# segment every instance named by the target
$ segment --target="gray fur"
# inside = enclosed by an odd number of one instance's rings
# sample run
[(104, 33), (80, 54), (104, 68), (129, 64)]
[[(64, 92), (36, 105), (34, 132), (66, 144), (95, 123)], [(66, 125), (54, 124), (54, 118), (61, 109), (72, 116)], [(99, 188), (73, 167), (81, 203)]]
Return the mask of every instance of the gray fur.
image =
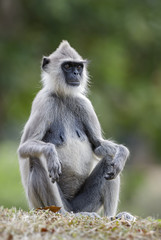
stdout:
[[(104, 206), (104, 212), (105, 216), (115, 216), (119, 197), (120, 178), (118, 174), (122, 171), (129, 153), (128, 149), (122, 145), (119, 145), (111, 141), (103, 139), (100, 125), (92, 105), (88, 98), (85, 95), (87, 87), (88, 75), (86, 67), (86, 63), (78, 53), (71, 47), (67, 41), (63, 41), (55, 52), (49, 56), (50, 62), (42, 73), (43, 88), (37, 95), (33, 102), (30, 116), (25, 126), (18, 151), (21, 176), (23, 185), (27, 196), (30, 208), (43, 207), (47, 205), (53, 205), (60, 206), (62, 212), (68, 211), (79, 212), (97, 212), (102, 205)], [(63, 74), (60, 66), (65, 61), (79, 61), (84, 62), (84, 67), (80, 87), (75, 87), (69, 86), (65, 83)]]

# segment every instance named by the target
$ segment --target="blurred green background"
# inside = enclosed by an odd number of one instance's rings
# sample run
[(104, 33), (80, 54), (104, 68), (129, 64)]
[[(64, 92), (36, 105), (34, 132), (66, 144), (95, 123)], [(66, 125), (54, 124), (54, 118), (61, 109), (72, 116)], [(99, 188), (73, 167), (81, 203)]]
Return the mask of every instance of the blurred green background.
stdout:
[(29, 116), (32, 100), (41, 87), (40, 80), (40, 63), (42, 56), (50, 54), (59, 44), (62, 39), (66, 39), (85, 58), (91, 60), (89, 67), (91, 78), (91, 83), (89, 96), (95, 108), (105, 134), (105, 138), (110, 138), (126, 145), (130, 149), (131, 155), (122, 175), (122, 180), (119, 210), (125, 210), (141, 216), (161, 217), (161, 137), (161, 0), (137, 0), (133, 1), (127, 0), (114, 1), (78, 0), (43, 0), (0, 0), (0, 7), (0, 205), (7, 207), (15, 206), (19, 208), (28, 209), (21, 183), (16, 152), (23, 127)]

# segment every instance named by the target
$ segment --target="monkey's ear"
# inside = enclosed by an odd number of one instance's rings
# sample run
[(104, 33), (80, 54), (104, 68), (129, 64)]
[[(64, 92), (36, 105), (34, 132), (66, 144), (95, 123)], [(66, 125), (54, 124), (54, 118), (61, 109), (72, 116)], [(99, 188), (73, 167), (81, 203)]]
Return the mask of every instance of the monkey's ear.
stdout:
[(45, 70), (47, 65), (48, 65), (50, 61), (49, 57), (43, 57), (41, 65), (42, 69)]

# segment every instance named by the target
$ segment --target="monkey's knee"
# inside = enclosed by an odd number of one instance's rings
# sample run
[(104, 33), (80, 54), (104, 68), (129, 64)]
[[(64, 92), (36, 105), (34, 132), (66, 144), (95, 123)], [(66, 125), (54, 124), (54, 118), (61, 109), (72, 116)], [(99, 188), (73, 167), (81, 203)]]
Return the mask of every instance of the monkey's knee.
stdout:
[(107, 156), (112, 160), (114, 156), (116, 153), (117, 145), (107, 140), (105, 140), (101, 142), (100, 146), (99, 146), (94, 150), (95, 154), (99, 157), (103, 157)]
[(122, 158), (126, 159), (125, 160), (129, 157), (130, 153), (128, 148), (123, 145), (118, 145), (118, 150), (119, 148), (118, 153), (121, 157), (122, 155)]

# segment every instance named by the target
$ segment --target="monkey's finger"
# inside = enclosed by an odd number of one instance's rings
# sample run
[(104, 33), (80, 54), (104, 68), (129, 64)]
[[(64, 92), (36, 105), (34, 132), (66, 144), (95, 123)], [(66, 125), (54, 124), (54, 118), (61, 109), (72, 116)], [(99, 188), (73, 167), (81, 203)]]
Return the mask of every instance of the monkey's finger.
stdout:
[(112, 180), (113, 178), (109, 175), (107, 174), (103, 177), (107, 180)]
[(62, 173), (61, 167), (59, 167), (58, 172), (59, 175), (63, 174)]
[(61, 174), (62, 173), (60, 168), (58, 166), (58, 168), (54, 170), (54, 174), (55, 178), (59, 178), (59, 177)]
[(59, 179), (59, 175), (60, 175), (58, 171), (55, 171), (54, 173), (54, 177), (57, 182)]
[(115, 174), (112, 172), (110, 172), (108, 173), (103, 177), (107, 180), (111, 180), (115, 178)]
[(55, 177), (52, 182), (54, 183), (59, 181), (59, 177)]
[(52, 183), (55, 183), (56, 179), (54, 178), (52, 178), (51, 182), (52, 180)]
[(55, 174), (54, 169), (51, 169), (49, 172), (49, 176), (50, 178), (50, 175), (53, 180), (55, 178)]
[(115, 178), (116, 178), (116, 177), (118, 174), (116, 170), (117, 169), (112, 168), (110, 169), (109, 169), (104, 177), (106, 180), (111, 180)]
[(113, 160), (110, 164), (111, 166), (115, 168), (117, 165), (118, 164), (114, 161)]
[(59, 176), (56, 172), (52, 178), (52, 182), (54, 183), (54, 182), (59, 180)]

